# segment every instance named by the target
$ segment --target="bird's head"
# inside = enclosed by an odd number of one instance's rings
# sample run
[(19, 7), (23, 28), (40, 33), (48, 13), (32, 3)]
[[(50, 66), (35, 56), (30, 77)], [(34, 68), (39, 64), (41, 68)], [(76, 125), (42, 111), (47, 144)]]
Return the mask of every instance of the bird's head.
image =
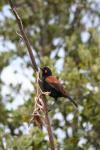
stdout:
[(42, 68), (40, 68), (42, 72), (42, 77), (45, 78), (52, 75), (52, 73), (50, 69), (46, 66)]

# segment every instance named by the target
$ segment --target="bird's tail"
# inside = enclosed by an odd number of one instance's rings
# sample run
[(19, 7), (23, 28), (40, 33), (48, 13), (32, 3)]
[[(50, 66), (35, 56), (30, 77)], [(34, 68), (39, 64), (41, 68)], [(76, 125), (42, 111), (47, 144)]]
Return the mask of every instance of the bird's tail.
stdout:
[(73, 104), (77, 109), (78, 107), (78, 106), (76, 102), (69, 96), (66, 97), (73, 103)]

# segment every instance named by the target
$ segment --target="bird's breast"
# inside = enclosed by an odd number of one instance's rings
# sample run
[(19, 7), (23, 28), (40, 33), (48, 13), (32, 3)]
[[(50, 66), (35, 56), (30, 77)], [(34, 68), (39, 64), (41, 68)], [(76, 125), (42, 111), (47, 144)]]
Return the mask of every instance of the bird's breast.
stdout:
[(60, 92), (51, 85), (45, 81), (43, 83), (43, 91), (46, 92), (50, 92), (50, 96), (56, 98), (61, 97), (62, 96)]

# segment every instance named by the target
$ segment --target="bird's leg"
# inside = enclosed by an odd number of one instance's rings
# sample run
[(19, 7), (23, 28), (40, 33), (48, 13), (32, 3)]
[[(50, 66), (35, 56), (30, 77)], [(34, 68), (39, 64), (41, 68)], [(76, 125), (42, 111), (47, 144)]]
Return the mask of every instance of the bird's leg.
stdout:
[(47, 92), (49, 91), (45, 92), (40, 89), (40, 90), (43, 95), (48, 95), (46, 96), (50, 95), (51, 92)]

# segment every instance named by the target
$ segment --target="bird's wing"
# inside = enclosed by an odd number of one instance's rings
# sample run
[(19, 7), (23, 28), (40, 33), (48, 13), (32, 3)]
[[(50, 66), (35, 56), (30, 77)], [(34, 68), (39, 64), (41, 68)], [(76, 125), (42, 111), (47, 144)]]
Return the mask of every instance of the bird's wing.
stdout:
[(56, 84), (60, 83), (56, 76), (49, 76), (46, 78), (46, 82), (50, 83), (51, 84), (56, 83)]
[(69, 95), (60, 82), (55, 76), (50, 76), (46, 78), (46, 82), (52, 87), (62, 94), (62, 96), (66, 97), (77, 107), (78, 107), (76, 103)]
[(67, 93), (60, 82), (57, 78), (56, 76), (50, 76), (46, 78), (46, 82), (49, 84), (59, 92), (61, 92), (63, 96), (65, 96), (66, 98), (67, 94)]

